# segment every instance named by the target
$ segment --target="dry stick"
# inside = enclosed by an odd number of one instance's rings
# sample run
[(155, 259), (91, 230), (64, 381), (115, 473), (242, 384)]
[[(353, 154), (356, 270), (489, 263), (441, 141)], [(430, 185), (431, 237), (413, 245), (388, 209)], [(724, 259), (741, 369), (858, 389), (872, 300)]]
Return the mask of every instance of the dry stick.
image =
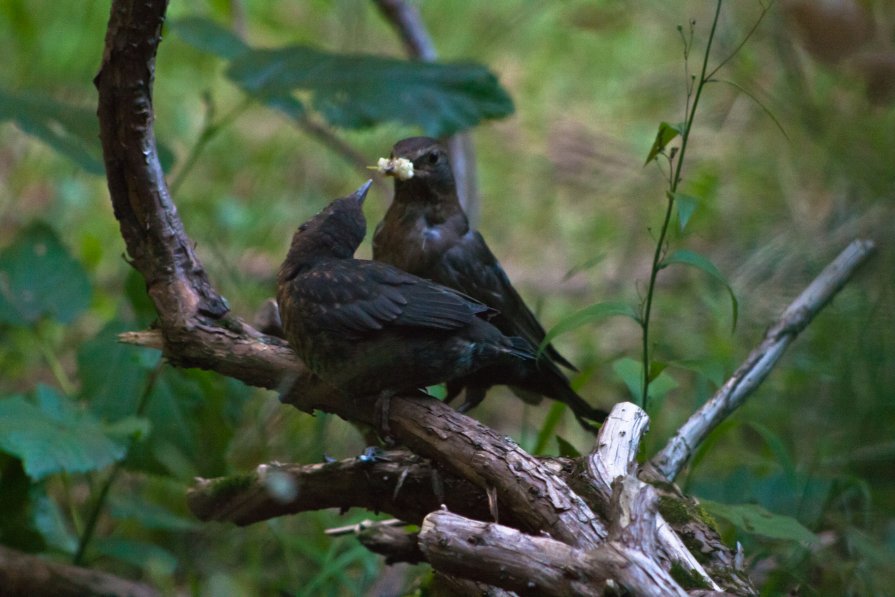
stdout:
[[(633, 403), (623, 402), (615, 405), (609, 416), (600, 429), (594, 449), (587, 459), (587, 469), (598, 494), (608, 502), (612, 493), (611, 483), (617, 478), (632, 475), (636, 466), (636, 458), (642, 438), (649, 426), (649, 419), (645, 411)], [(660, 514), (656, 514), (658, 541), (664, 555), (700, 577), (715, 590), (721, 590)]]
[(608, 540), (591, 550), (579, 549), (546, 537), (535, 537), (506, 526), (471, 520), (444, 510), (433, 512), (424, 520), (418, 539), (420, 548), (434, 568), (441, 572), (473, 579), (514, 591), (522, 595), (554, 596), (579, 595), (603, 595), (608, 581), (619, 584), (633, 595), (687, 595), (683, 590), (657, 562), (654, 549), (656, 495), (651, 487), (628, 476), (629, 482), (617, 483), (610, 510), (615, 523)]
[[(386, 20), (391, 24), (398, 34), (409, 56), (427, 62), (434, 62), (437, 58), (437, 52), (417, 9), (403, 0), (373, 0)], [(461, 205), (473, 224), (478, 222), (480, 202), (478, 194), (474, 148), (471, 137), (466, 133), (459, 133), (446, 140), (456, 182), (458, 195)]]
[(875, 244), (869, 240), (855, 240), (847, 247), (821, 273), (787, 308), (778, 320), (768, 329), (762, 342), (750, 354), (746, 360), (716, 394), (685, 422), (664, 447), (648, 463), (667, 479), (674, 480), (689, 460), (695, 450), (713, 429), (743, 403), (765, 378), (790, 344), (842, 287), (875, 250)]

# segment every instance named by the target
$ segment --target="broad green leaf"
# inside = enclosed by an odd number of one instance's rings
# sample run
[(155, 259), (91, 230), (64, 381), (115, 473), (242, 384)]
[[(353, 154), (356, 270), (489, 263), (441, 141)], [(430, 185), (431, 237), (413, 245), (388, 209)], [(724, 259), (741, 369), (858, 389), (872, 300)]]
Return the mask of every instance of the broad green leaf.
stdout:
[(212, 54), (224, 59), (231, 60), (250, 49), (241, 38), (228, 29), (208, 19), (197, 17), (189, 17), (169, 22), (168, 25), (175, 34), (188, 44), (204, 52)]
[(41, 222), (33, 222), (21, 231), (13, 243), (0, 252), (0, 323), (19, 325), (33, 324), (43, 316), (50, 316), (62, 323), (70, 323), (89, 306), (92, 292), (90, 282), (85, 271), (79, 262), (72, 257), (50, 226)]
[(48, 546), (68, 554), (74, 554), (78, 545), (78, 538), (67, 525), (65, 517), (56, 502), (48, 496), (39, 485), (34, 485), (31, 492), (33, 508), (33, 521), (35, 529), (39, 531)]
[(537, 436), (535, 446), (531, 453), (538, 455), (544, 455), (550, 439), (562, 418), (563, 414), (567, 408), (565, 404), (560, 402), (555, 402), (550, 407)]
[(680, 193), (672, 193), (677, 209), (679, 229), (683, 233), (701, 199), (690, 195)]
[(639, 320), (634, 310), (628, 304), (617, 302), (605, 302), (594, 304), (584, 308), (562, 319), (550, 329), (538, 347), (539, 354), (557, 337), (591, 322), (595, 322), (613, 316), (625, 316), (639, 322)]
[(680, 264), (692, 266), (702, 271), (724, 285), (728, 292), (731, 298), (733, 321), (731, 330), (735, 330), (738, 318), (738, 301), (729, 283), (725, 277), (708, 259), (697, 253), (686, 249), (680, 249), (665, 258), (660, 265), (660, 269), (667, 267), (674, 264)]
[[(641, 362), (628, 357), (624, 357), (613, 362), (612, 369), (626, 385), (635, 403), (640, 404), (642, 398), (643, 370)], [(655, 406), (656, 402), (660, 401), (672, 390), (678, 387), (678, 382), (666, 371), (664, 366), (654, 362), (650, 369), (655, 373), (650, 381), (648, 394), (649, 400), (648, 406)]]
[(557, 434), (556, 439), (560, 456), (570, 458), (579, 458), (581, 454), (571, 443)]
[(700, 504), (712, 515), (726, 520), (736, 527), (748, 533), (775, 539), (789, 540), (805, 544), (811, 544), (817, 541), (816, 536), (794, 518), (772, 513), (757, 504), (727, 504), (701, 499)]
[(11, 91), (0, 88), (0, 122), (9, 120), (13, 122), (26, 133), (40, 139), (52, 148), (75, 162), (89, 172), (100, 175), (104, 173), (99, 140), (99, 128), (94, 109), (83, 108), (55, 100), (43, 94), (29, 94)]
[(102, 468), (124, 457), (127, 450), (122, 443), (114, 441), (104, 433), (103, 426), (89, 413), (82, 410), (48, 386), (39, 386), (36, 392), (36, 404), (19, 395), (0, 400), (0, 449), (21, 459), (26, 473), (35, 481), (57, 472), (81, 473)]
[(428, 136), (442, 137), (473, 126), (486, 119), (505, 117), (514, 111), (512, 100), (491, 72), (480, 65), (467, 63), (429, 63), (369, 55), (332, 54), (302, 45), (283, 48), (252, 50), (241, 54), (232, 61), (227, 71), (228, 76), (249, 94), (262, 101), (280, 100), (298, 90), (310, 92), (313, 106), (334, 126), (352, 129), (367, 128), (387, 121), (420, 127)]
[[(230, 62), (251, 49), (233, 32), (210, 20), (198, 17), (189, 17), (171, 23), (172, 30), (187, 43), (204, 52), (212, 54)], [(306, 111), (302, 102), (288, 93), (275, 93), (262, 98), (263, 103), (291, 118), (297, 120), (305, 116)]]
[(659, 153), (674, 139), (681, 134), (683, 129), (681, 124), (673, 125), (667, 122), (661, 122), (658, 129), (653, 145), (652, 145), (645, 163), (647, 165), (656, 158)]

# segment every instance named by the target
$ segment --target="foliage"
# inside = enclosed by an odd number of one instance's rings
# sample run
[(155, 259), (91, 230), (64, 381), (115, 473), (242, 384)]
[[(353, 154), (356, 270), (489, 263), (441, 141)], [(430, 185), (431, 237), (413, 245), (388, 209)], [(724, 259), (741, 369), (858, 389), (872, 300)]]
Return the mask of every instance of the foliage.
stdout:
[[(606, 406), (628, 395), (650, 396), (652, 423), (647, 455), (722, 383), (780, 309), (853, 235), (891, 238), (895, 108), (871, 102), (844, 63), (817, 62), (793, 41), (792, 29), (777, 6), (742, 48), (761, 6), (727, 2), (714, 39), (729, 85), (713, 85), (701, 99), (699, 117), (665, 121), (692, 87), (681, 87), (680, 42), (704, 49), (712, 17), (701, 2), (631, 7), (579, 0), (556, 4), (427, 2), (420, 8), (447, 63), (426, 66), (401, 60), (401, 47), (370, 5), (239, 2), (174, 3), (156, 74), (157, 135), (167, 149), (164, 167), (178, 179), (175, 199), (212, 279), (244, 318), (272, 291), (274, 272), (294, 226), (365, 176), (285, 124), (323, 119), (373, 163), (400, 136), (474, 126), (517, 110), (512, 119), (483, 124), (476, 135), (482, 192), (481, 227), (517, 285), (554, 328), (551, 337), (581, 370), (573, 382), (585, 397)], [(359, 453), (363, 442), (342, 422), (283, 410), (268, 394), (207, 373), (176, 370), (161, 363), (157, 352), (120, 345), (115, 334), (151, 325), (154, 314), (141, 279), (128, 269), (101, 175), (91, 80), (99, 63), (107, 5), (15, 0), (0, 4), (0, 47), (9, 65), (0, 76), (0, 465), (0, 542), (71, 560), (82, 546), (85, 564), (150, 581), (164, 592), (231, 593), (283, 592), (360, 593), (378, 576), (379, 561), (349, 538), (331, 541), (320, 529), (349, 523), (335, 513), (319, 513), (241, 528), (194, 524), (182, 501), (192, 477), (239, 472), (269, 460), (309, 462)], [(751, 404), (712, 434), (683, 478), (687, 491), (712, 502), (728, 539), (744, 543), (769, 594), (801, 586), (808, 594), (883, 594), (891, 587), (895, 490), (891, 474), (895, 335), (891, 253), (887, 250), (802, 336)], [(474, 414), (539, 453), (574, 454), (591, 446), (562, 407), (520, 408), (496, 391)], [(630, 358), (643, 349), (629, 308), (658, 291), (645, 359)], [(344, 77), (313, 77), (291, 66), (319, 59)], [(401, 100), (397, 87), (433, 94), (425, 112)], [(377, 221), (387, 197), (368, 200), (368, 220)], [(688, 134), (686, 175), (675, 178)], [(232, 7), (244, 7), (245, 35), (235, 35), (240, 19)], [(668, 170), (641, 169), (643, 155)], [(696, 22), (677, 31), (675, 25), (692, 14)]]

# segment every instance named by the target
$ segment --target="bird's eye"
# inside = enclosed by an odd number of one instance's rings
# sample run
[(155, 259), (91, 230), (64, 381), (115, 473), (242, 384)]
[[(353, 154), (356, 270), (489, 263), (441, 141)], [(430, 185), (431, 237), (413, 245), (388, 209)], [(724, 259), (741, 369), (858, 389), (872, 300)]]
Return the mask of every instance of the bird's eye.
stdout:
[(436, 164), (439, 160), (440, 155), (436, 152), (431, 152), (427, 155), (427, 159), (428, 163), (432, 164)]

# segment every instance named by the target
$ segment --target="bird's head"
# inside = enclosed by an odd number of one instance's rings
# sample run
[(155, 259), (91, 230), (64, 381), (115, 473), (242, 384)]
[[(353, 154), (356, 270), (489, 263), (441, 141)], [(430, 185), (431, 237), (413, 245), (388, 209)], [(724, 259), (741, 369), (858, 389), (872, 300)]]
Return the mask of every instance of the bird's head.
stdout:
[(402, 159), (412, 163), (412, 171), (408, 174), (408, 169), (394, 168), (387, 168), (382, 171), (386, 174), (396, 178), (396, 189), (402, 186), (425, 186), (440, 193), (455, 193), (455, 185), (453, 173), (446, 149), (437, 140), (427, 137), (411, 137), (397, 142), (393, 147), (390, 158), (385, 163), (400, 164)]
[(351, 258), (363, 239), (366, 232), (366, 221), (363, 213), (362, 206), (372, 182), (368, 180), (357, 191), (346, 197), (336, 199), (312, 218), (300, 226), (293, 236), (292, 243), (287, 261), (304, 262), (312, 262), (316, 259), (327, 257), (343, 259)]

